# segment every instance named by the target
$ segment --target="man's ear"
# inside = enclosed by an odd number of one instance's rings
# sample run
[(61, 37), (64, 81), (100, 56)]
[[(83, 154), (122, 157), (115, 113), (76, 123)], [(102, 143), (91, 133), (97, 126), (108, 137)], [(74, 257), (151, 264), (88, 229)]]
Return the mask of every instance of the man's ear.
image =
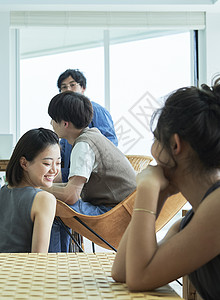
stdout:
[(181, 140), (178, 134), (175, 133), (172, 137), (171, 140), (171, 146), (173, 154), (173, 155), (177, 155), (181, 152), (182, 146)]
[(69, 126), (69, 122), (65, 121), (63, 121), (63, 124), (65, 128), (68, 128)]
[(21, 169), (27, 170), (27, 168), (28, 162), (26, 158), (22, 156), (20, 159), (20, 166), (23, 168)]

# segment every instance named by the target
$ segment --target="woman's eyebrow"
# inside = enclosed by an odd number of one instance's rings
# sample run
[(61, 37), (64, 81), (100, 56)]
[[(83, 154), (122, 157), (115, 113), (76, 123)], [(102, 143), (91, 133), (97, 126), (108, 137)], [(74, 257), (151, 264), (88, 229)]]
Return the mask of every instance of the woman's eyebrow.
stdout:
[[(50, 157), (46, 157), (41, 160), (52, 160), (54, 159)], [(58, 157), (58, 159), (61, 159), (61, 157)]]

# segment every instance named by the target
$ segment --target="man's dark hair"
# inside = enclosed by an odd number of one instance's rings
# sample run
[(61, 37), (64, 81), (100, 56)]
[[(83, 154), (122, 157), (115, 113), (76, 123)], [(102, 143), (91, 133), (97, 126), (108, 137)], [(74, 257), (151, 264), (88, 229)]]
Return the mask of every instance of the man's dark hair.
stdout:
[(61, 85), (64, 80), (70, 76), (74, 79), (75, 82), (79, 83), (82, 88), (86, 89), (86, 79), (82, 72), (81, 72), (77, 69), (68, 69), (60, 75), (57, 81), (57, 86), (59, 90), (60, 93), (61, 91)]
[(61, 93), (53, 97), (49, 104), (48, 111), (49, 116), (56, 122), (59, 123), (63, 120), (64, 121), (71, 122), (77, 129), (81, 129), (85, 128), (89, 125), (91, 121), (93, 116), (93, 112), (92, 105), (89, 99), (85, 96), (81, 94), (70, 91), (66, 91), (68, 92)]

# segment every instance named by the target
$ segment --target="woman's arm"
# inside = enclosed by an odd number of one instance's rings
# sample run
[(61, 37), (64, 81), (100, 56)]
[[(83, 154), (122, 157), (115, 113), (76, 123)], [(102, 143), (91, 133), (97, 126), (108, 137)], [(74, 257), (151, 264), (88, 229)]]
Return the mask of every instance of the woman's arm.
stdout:
[[(116, 255), (112, 269), (112, 275), (113, 279), (117, 282), (125, 282), (126, 280), (126, 264), (125, 259), (126, 255), (127, 241), (129, 233), (130, 228), (130, 224), (129, 224), (119, 244), (118, 250)], [(160, 212), (163, 205), (168, 197), (174, 193), (178, 192), (177, 191), (174, 187), (170, 186), (167, 187), (167, 188), (159, 193), (157, 206), (156, 211), (156, 215), (158, 216)], [(142, 181), (142, 175), (145, 179), (146, 168), (138, 176), (140, 181), (140, 177)]]
[[(219, 216), (220, 212), (220, 203), (219, 205), (220, 190), (218, 189), (208, 196), (200, 205), (196, 211), (193, 218), (185, 228), (177, 233), (173, 233), (171, 237), (157, 246), (155, 230), (155, 216), (143, 211), (134, 211), (130, 225), (127, 243), (126, 256), (126, 282), (130, 290), (151, 290), (168, 283), (182, 276), (190, 273), (203, 265), (212, 259), (220, 253), (220, 239), (216, 238), (219, 234), (220, 222)], [(159, 191), (167, 187), (158, 167), (150, 167), (150, 171), (145, 177), (149, 179), (144, 183), (140, 181), (137, 188), (137, 195), (135, 207), (147, 209), (155, 211), (158, 197)]]
[(180, 228), (180, 224), (182, 220), (182, 218), (180, 219), (178, 219), (169, 229), (163, 239), (159, 242), (158, 243), (159, 247), (160, 246), (167, 241), (173, 236), (179, 232)]
[(117, 282), (122, 282), (122, 283), (126, 282), (126, 262), (125, 260), (126, 256), (127, 240), (129, 232), (130, 224), (129, 224), (126, 230), (123, 235), (118, 247), (116, 256), (112, 267), (111, 274), (113, 279)]
[[(129, 224), (120, 242), (115, 259), (112, 268), (112, 272), (111, 272), (113, 279), (117, 282), (122, 282), (122, 283), (126, 282), (126, 253), (127, 241), (130, 228), (130, 224)], [(180, 223), (182, 219), (181, 217), (181, 219), (176, 221), (171, 227), (168, 231), (165, 236), (157, 245), (161, 245), (169, 239), (179, 231)]]
[[(182, 230), (178, 232), (178, 223), (175, 224), (175, 229), (171, 230), (160, 245), (157, 244), (155, 230), (156, 216), (145, 211), (134, 211), (127, 233), (127, 240), (123, 256), (121, 250), (118, 251), (117, 256), (121, 257), (120, 262), (124, 273), (118, 273), (117, 265), (113, 267), (114, 278), (119, 279), (125, 279), (129, 289), (135, 291), (142, 291), (151, 290), (166, 284), (197, 269), (215, 257), (220, 254), (220, 238), (218, 240), (220, 224), (220, 205), (219, 201), (220, 195), (220, 188), (209, 195), (200, 205), (188, 225)], [(160, 167), (153, 167), (149, 166), (149, 172), (145, 174), (145, 180), (139, 182), (137, 186), (137, 195), (135, 203), (135, 208), (142, 208), (147, 210), (156, 211), (159, 191), (165, 189), (167, 184), (163, 177), (163, 172), (160, 174)]]
[(31, 211), (31, 218), (33, 221), (34, 225), (33, 229), (32, 242), (32, 247), (31, 252), (38, 253), (47, 253), (48, 251), (52, 224), (54, 220), (56, 208), (56, 198), (51, 194), (47, 192), (43, 191), (37, 193), (34, 200)]

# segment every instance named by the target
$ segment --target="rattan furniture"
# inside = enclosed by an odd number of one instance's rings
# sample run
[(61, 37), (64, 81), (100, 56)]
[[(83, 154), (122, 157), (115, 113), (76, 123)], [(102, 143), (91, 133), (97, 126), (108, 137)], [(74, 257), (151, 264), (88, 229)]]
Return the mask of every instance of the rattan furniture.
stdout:
[[(122, 236), (130, 221), (133, 209), (136, 192), (136, 190), (123, 201), (106, 213), (98, 216), (89, 216), (78, 213), (63, 202), (57, 199), (57, 206), (56, 213), (57, 219), (65, 228), (65, 225), (72, 229), (73, 232), (76, 232), (92, 241), (94, 243), (102, 247), (116, 251)], [(169, 198), (166, 202), (156, 222), (156, 232), (163, 228), (169, 221), (182, 207), (186, 202), (185, 198), (180, 193)], [(152, 161), (152, 158), (148, 156), (137, 155), (127, 156), (127, 157), (133, 166), (136, 172), (140, 172), (144, 168)], [(72, 237), (73, 241), (74, 237)]]
[[(78, 213), (72, 209), (67, 205), (61, 201), (57, 199), (57, 209), (56, 211), (57, 221), (61, 223), (65, 229), (65, 225), (72, 229), (74, 233), (76, 232), (92, 241), (94, 243), (102, 247), (116, 251), (121, 238), (130, 221), (134, 203), (135, 196), (136, 192), (134, 192), (121, 202), (105, 214), (96, 216), (88, 216)], [(142, 169), (146, 168), (148, 164), (152, 161), (152, 157), (141, 155), (128, 155), (126, 156), (136, 172), (140, 172)], [(65, 231), (72, 236), (71, 237), (80, 249), (82, 252), (81, 245), (77, 241), (73, 235), (71, 235), (68, 230)]]
[(112, 299), (125, 300), (160, 300), (164, 299), (175, 300), (181, 299), (168, 285), (151, 292), (142, 293), (144, 292), (133, 293), (128, 290), (125, 284), (115, 283), (111, 276), (111, 269), (114, 258), (114, 253), (106, 253), (90, 254), (78, 253), (38, 254), (34, 253), (18, 254), (14, 253), (8, 254), (4, 253), (0, 253), (0, 299), (23, 299), (33, 300), (37, 299), (44, 300), (54, 299), (65, 300), (80, 300), (82, 299), (95, 300), (103, 299), (108, 300)]
[(127, 158), (133, 167), (136, 172), (138, 173), (142, 171), (143, 169), (147, 167), (149, 163), (153, 160), (152, 157), (144, 155), (126, 155)]

